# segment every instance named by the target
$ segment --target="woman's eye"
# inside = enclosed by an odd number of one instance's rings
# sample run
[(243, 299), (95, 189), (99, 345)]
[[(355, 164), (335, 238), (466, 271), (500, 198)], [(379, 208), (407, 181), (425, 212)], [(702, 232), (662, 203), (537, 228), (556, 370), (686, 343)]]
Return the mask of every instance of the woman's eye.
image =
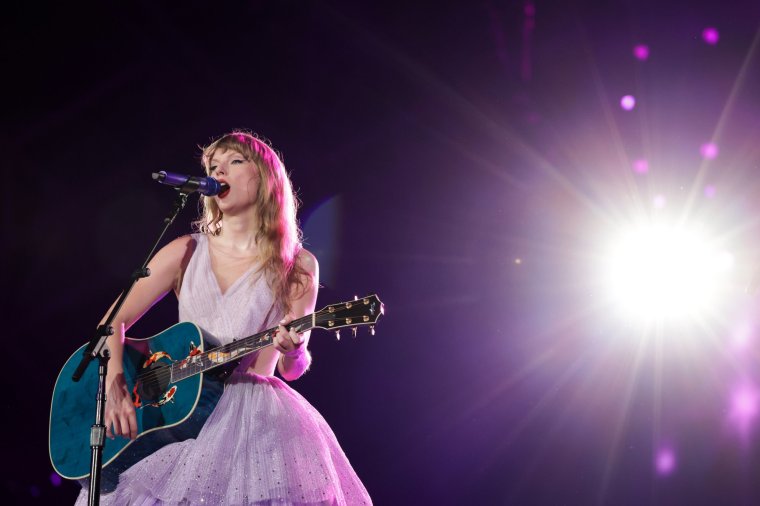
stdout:
[(213, 166), (209, 167), (208, 171), (210, 172), (208, 173), (213, 173), (217, 168), (217, 166)]
[(231, 163), (235, 164), (244, 163), (244, 160), (242, 159), (233, 159)]

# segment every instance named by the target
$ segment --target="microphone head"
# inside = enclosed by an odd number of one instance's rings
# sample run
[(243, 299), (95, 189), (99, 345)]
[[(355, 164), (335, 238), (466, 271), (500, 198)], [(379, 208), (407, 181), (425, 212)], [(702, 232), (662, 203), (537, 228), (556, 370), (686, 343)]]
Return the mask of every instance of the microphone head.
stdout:
[(206, 177), (202, 179), (198, 189), (199, 192), (206, 196), (215, 196), (229, 188), (229, 187), (226, 183), (222, 183), (215, 179), (211, 177)]

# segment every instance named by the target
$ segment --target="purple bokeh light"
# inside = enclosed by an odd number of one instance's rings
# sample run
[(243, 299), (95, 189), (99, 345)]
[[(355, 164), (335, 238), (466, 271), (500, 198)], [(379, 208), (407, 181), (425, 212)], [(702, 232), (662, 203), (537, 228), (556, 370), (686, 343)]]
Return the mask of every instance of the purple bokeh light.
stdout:
[(626, 95), (621, 98), (620, 103), (621, 108), (627, 111), (628, 111), (632, 110), (635, 106), (636, 102), (635, 97), (631, 95)]
[(750, 428), (758, 413), (758, 392), (756, 387), (752, 384), (748, 382), (743, 382), (735, 386), (731, 394), (729, 418), (741, 435), (746, 437), (748, 435)]
[(657, 209), (661, 209), (665, 207), (667, 203), (667, 200), (665, 196), (661, 194), (659, 194), (654, 197), (653, 202), (653, 206)]
[(704, 189), (704, 195), (709, 199), (711, 199), (715, 197), (717, 191), (715, 186), (713, 185), (706, 185)]
[(655, 469), (658, 475), (665, 476), (672, 474), (676, 467), (676, 455), (672, 448), (668, 447), (663, 447), (658, 450), (655, 457)]
[(633, 162), (632, 167), (634, 172), (641, 174), (646, 174), (649, 170), (649, 165), (647, 159), (638, 159)]
[(644, 44), (640, 44), (633, 47), (633, 54), (635, 58), (641, 61), (646, 61), (649, 56), (649, 47)]
[(710, 45), (716, 45), (719, 40), (719, 32), (716, 28), (712, 27), (706, 27), (702, 32), (702, 37), (705, 42)]
[(717, 144), (713, 142), (703, 143), (700, 148), (700, 152), (703, 158), (711, 160), (716, 158), (719, 152), (719, 148)]
[(50, 483), (55, 487), (59, 487), (62, 483), (62, 477), (55, 472), (52, 472), (49, 477)]

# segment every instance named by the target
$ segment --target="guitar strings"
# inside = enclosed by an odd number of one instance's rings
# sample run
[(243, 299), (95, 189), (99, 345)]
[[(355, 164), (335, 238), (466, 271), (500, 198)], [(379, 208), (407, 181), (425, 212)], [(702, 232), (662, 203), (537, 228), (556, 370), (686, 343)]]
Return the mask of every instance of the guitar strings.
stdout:
[[(278, 327), (274, 327), (264, 331), (209, 350), (200, 354), (197, 362), (186, 363), (181, 369), (182, 360), (173, 362), (137, 375), (137, 378), (143, 381), (164, 381), (172, 379), (175, 372), (179, 373), (189, 371), (188, 367), (192, 366), (193, 372), (175, 380), (179, 381), (209, 369), (234, 361), (237, 357), (220, 362), (210, 361), (207, 357), (212, 353), (228, 353), (253, 345), (254, 349), (246, 351), (243, 356), (254, 352), (272, 344), (272, 334)], [(325, 309), (294, 320), (289, 324), (290, 328), (309, 323), (312, 319), (319, 320)]]

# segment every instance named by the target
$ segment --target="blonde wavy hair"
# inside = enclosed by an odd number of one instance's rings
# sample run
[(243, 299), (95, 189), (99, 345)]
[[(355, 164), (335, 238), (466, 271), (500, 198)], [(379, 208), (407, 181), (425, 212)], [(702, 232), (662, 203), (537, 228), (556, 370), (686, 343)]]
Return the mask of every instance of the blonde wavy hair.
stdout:
[[(298, 225), (296, 214), (299, 203), (281, 158), (268, 144), (249, 132), (243, 131), (234, 131), (224, 135), (202, 149), (201, 162), (208, 175), (210, 162), (216, 152), (232, 150), (253, 161), (258, 171), (259, 183), (255, 203), (255, 210), (258, 226), (255, 237), (261, 260), (260, 269), (264, 271), (279, 303), (286, 312), (290, 310), (291, 296), (298, 297), (310, 289), (311, 276), (298, 264), (297, 257), (302, 248), (302, 233)], [(219, 235), (223, 226), (223, 213), (213, 198), (203, 196), (199, 202), (199, 218), (192, 224), (199, 232), (211, 235)]]

